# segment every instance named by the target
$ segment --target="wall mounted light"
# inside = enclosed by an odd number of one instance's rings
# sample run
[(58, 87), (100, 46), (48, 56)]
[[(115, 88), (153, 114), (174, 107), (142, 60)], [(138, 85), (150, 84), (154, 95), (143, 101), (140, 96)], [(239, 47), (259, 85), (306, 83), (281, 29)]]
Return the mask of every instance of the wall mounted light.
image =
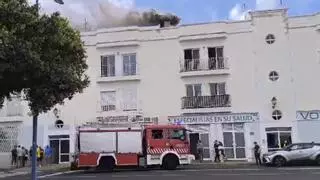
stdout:
[(272, 107), (274, 110), (275, 106), (276, 108), (277, 102), (278, 101), (276, 97), (273, 97), (271, 100)]

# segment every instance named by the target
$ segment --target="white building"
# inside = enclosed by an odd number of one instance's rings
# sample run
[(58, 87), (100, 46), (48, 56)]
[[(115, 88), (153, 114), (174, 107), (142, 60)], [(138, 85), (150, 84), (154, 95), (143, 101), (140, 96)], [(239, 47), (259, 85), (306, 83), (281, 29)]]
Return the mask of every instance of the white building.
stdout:
[[(231, 21), (186, 25), (175, 27), (130, 27), (103, 29), (93, 32), (87, 32), (82, 34), (87, 50), (89, 68), (88, 73), (91, 79), (91, 85), (84, 92), (62, 106), (58, 107), (59, 118), (65, 122), (63, 128), (55, 128), (54, 123), (57, 119), (51, 111), (41, 117), (40, 143), (47, 145), (52, 137), (70, 139), (69, 152), (73, 151), (74, 126), (85, 122), (101, 120), (107, 117), (121, 117), (123, 122), (134, 117), (156, 120), (160, 123), (184, 123), (191, 131), (192, 149), (195, 149), (195, 141), (199, 136), (206, 147), (205, 158), (213, 159), (213, 141), (218, 140), (224, 142), (228, 159), (237, 159), (252, 160), (252, 142), (257, 141), (263, 148), (264, 152), (280, 148), (285, 142), (320, 141), (320, 134), (316, 132), (320, 127), (320, 83), (313, 79), (320, 76), (320, 14), (292, 17), (288, 17), (286, 9), (251, 12), (248, 21)], [(24, 124), (32, 123), (25, 110), (18, 119), (6, 116), (4, 107), (2, 114), (4, 121), (18, 120)], [(31, 137), (31, 132), (23, 131), (24, 137)], [(58, 134), (62, 136), (50, 136)]]

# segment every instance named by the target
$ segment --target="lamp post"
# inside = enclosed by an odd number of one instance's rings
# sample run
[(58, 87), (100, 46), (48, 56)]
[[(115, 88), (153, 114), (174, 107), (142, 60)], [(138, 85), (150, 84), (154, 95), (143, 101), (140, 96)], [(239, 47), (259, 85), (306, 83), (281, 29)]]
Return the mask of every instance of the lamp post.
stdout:
[[(37, 125), (38, 115), (33, 115), (33, 126), (32, 143), (32, 173), (31, 171), (32, 176), (32, 180), (37, 180), (37, 175), (36, 171), (37, 167), (37, 149)], [(36, 0), (37, 15), (38, 13), (39, 15), (39, 0)], [(53, 0), (57, 3), (62, 5), (63, 4), (64, 4), (63, 0)]]

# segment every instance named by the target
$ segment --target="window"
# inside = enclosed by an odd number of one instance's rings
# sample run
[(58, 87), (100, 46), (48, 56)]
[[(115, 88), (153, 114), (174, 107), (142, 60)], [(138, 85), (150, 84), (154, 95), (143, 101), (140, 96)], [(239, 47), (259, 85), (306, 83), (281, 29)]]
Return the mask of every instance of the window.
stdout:
[(226, 93), (226, 83), (224, 82), (222, 83), (212, 83), (208, 84), (210, 85), (210, 90), (211, 96), (221, 95), (225, 95)]
[(198, 70), (200, 61), (200, 53), (199, 49), (187, 49), (185, 50), (184, 51), (184, 61), (185, 59), (184, 65), (185, 71), (187, 71)]
[(273, 44), (275, 41), (275, 36), (272, 34), (268, 34), (266, 37), (266, 42), (269, 44)]
[(125, 76), (136, 75), (136, 54), (130, 54), (126, 55), (123, 55), (123, 75)]
[(125, 111), (133, 111), (137, 110), (137, 88), (130, 88), (126, 89), (123, 89), (122, 94), (122, 109)]
[(21, 105), (22, 100), (20, 95), (12, 95), (11, 98), (11, 100), (8, 100), (6, 104), (7, 104), (7, 116), (22, 116), (23, 112), (22, 103)]
[(172, 129), (174, 130), (169, 130), (170, 134), (169, 139), (172, 139), (185, 140), (185, 131), (182, 129)]
[(314, 147), (314, 145), (312, 144), (303, 144), (303, 149), (310, 149)]
[(297, 150), (303, 149), (303, 145), (299, 144), (294, 144), (296, 145), (292, 145), (289, 149), (292, 150), (290, 151)]
[(269, 74), (269, 79), (272, 81), (277, 81), (279, 79), (279, 75), (278, 72), (274, 71), (271, 71)]
[(282, 117), (282, 112), (279, 110), (274, 110), (272, 114), (272, 118), (275, 120), (280, 120)]
[(225, 67), (224, 64), (224, 58), (223, 47), (209, 47), (208, 50), (209, 65), (209, 69), (211, 70), (218, 69), (223, 69)]
[(163, 130), (152, 130), (152, 138), (155, 139), (163, 139)]
[(291, 133), (292, 129), (291, 127), (270, 127), (265, 129), (266, 131), (267, 139), (268, 151), (274, 151), (278, 150), (282, 148), (289, 147), (292, 143)]
[(186, 91), (187, 97), (201, 96), (202, 92), (201, 91), (201, 84), (195, 84), (191, 85), (187, 85), (186, 88), (186, 90), (187, 92)]
[(111, 55), (107, 56), (101, 56), (101, 76), (104, 77), (110, 77), (115, 76), (115, 57), (114, 55)]
[(101, 92), (101, 107), (102, 111), (112, 111), (116, 109), (116, 92), (114, 91), (103, 91), (105, 92)]

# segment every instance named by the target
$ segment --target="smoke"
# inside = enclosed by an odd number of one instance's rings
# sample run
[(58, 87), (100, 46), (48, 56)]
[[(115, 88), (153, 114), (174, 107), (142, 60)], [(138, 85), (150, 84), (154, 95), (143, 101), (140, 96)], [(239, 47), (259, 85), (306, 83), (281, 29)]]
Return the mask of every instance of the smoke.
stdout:
[[(180, 18), (173, 14), (167, 13), (161, 13), (158, 11), (152, 9), (148, 10), (140, 10), (136, 8), (134, 0), (64, 0), (65, 4), (63, 5), (58, 5), (52, 0), (48, 1), (41, 1), (41, 10), (45, 13), (51, 13), (57, 11), (59, 11), (61, 14), (69, 19), (73, 26), (81, 30), (93, 30), (99, 28), (105, 28), (125, 26), (147, 26), (163, 24), (165, 21), (169, 21), (171, 25), (176, 25), (180, 23)], [(34, 3), (35, 0), (28, 0)]]

